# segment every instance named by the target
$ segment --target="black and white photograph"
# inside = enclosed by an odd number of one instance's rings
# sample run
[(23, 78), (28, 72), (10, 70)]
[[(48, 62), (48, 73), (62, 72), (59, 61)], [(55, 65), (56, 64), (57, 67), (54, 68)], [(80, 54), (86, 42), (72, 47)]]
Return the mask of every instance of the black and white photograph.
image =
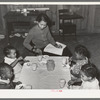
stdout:
[(1, 3), (0, 6), (0, 90), (6, 90), (12, 92), (9, 90), (21, 91), (29, 91), (36, 90), (36, 92), (43, 90), (45, 91), (48, 90), (53, 93), (60, 93), (68, 91), (74, 91), (78, 90), (79, 91), (86, 90), (90, 91), (90, 95), (92, 90), (97, 91), (100, 89), (100, 4), (92, 4), (66, 3), (34, 3), (36, 2), (28, 3), (24, 3), (17, 2), (13, 3)]

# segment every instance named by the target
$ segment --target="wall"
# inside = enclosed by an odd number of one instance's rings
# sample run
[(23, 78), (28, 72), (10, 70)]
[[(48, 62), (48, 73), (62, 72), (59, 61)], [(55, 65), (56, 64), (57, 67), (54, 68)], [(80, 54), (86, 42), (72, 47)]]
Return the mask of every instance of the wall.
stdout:
[(46, 13), (49, 17), (51, 20), (55, 22), (55, 25), (52, 26), (52, 31), (53, 31), (57, 32), (58, 28), (58, 22), (57, 15), (58, 17), (57, 12), (58, 14), (57, 9), (57, 5), (9, 5), (7, 6), (8, 10), (22, 9), (25, 8), (42, 8), (43, 7), (51, 9), (48, 11), (46, 11)]
[(48, 16), (49, 16), (51, 20), (55, 22), (55, 25), (52, 26), (52, 31), (55, 33), (53, 34), (58, 33), (59, 29), (59, 19), (58, 14), (59, 16), (58, 11), (60, 9), (70, 9), (79, 14), (83, 16), (84, 19), (80, 19), (72, 21), (75, 23), (76, 23), (77, 27), (77, 34), (87, 33), (100, 32), (99, 25), (100, 27), (100, 20), (99, 22), (100, 16), (99, 18), (100, 14), (99, 12), (100, 6), (98, 5), (99, 6), (91, 5), (0, 5), (0, 23), (1, 21), (0, 27), (0, 31), (3, 30), (5, 30), (5, 22), (3, 18), (3, 17), (7, 11), (12, 10), (10, 9), (15, 9), (19, 8), (21, 9), (30, 7), (31, 8), (45, 7), (50, 8), (50, 10), (46, 12)]
[(100, 33), (100, 6), (98, 5), (95, 6), (94, 5), (92, 9), (91, 7), (92, 16), (91, 16), (93, 20), (92, 22), (94, 23), (91, 23), (92, 27), (91, 25), (92, 31), (92, 32), (99, 33)]
[(0, 34), (5, 34), (5, 24), (4, 17), (3, 17), (7, 12), (7, 6), (5, 5), (0, 5)]

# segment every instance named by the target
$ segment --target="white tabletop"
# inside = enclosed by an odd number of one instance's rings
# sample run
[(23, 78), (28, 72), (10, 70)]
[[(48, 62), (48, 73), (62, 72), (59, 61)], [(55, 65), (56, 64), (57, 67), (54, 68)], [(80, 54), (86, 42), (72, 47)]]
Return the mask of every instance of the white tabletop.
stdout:
[(60, 89), (60, 87), (59, 83), (60, 79), (65, 79), (67, 83), (70, 79), (70, 73), (69, 68), (67, 68), (63, 67), (62, 62), (62, 61), (64, 57), (52, 56), (51, 58), (51, 56), (47, 59), (53, 59), (55, 62), (55, 69), (52, 71), (48, 71), (45, 63), (42, 63), (38, 61), (38, 57), (34, 56), (28, 56), (24, 59), (28, 60), (33, 63), (36, 63), (38, 67), (37, 66), (37, 70), (33, 71), (35, 70), (32, 70), (32, 66), (29, 66), (26, 64), (25, 63), (22, 69), (21, 75), (19, 81), (20, 81), (24, 84), (28, 84), (32, 85), (32, 88), (35, 89)]

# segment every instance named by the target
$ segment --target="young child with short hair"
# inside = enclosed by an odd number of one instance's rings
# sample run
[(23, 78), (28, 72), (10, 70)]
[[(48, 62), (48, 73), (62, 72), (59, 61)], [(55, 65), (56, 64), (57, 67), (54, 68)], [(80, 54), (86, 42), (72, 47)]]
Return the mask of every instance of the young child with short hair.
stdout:
[(99, 82), (97, 78), (96, 79), (97, 75), (97, 70), (94, 64), (86, 64), (82, 66), (81, 71), (81, 76), (82, 84), (80, 89), (99, 89)]
[(93, 64), (89, 64), (91, 63), (87, 64), (86, 64), (81, 67), (80, 76), (81, 74), (81, 79), (82, 83), (81, 86), (73, 86), (75, 85), (70, 86), (70, 89), (99, 89), (100, 88), (99, 85), (99, 80), (97, 79), (98, 75), (98, 72), (96, 66)]
[(5, 63), (0, 63), (0, 89), (14, 89), (16, 85), (22, 83), (20, 82), (16, 83), (18, 82), (14, 83), (12, 82), (14, 74), (13, 72), (13, 68), (9, 65)]
[(71, 72), (70, 70), (71, 74), (71, 79), (68, 83), (71, 85), (77, 82), (77, 79), (80, 78), (80, 70), (82, 66), (83, 65), (89, 63), (89, 60), (90, 54), (86, 47), (82, 45), (77, 45), (75, 48), (74, 52), (75, 52), (76, 57), (76, 61), (74, 61), (74, 63), (71, 68)]
[(5, 63), (0, 63), (0, 89), (32, 89), (32, 86), (30, 85), (25, 84), (27, 85), (24, 84), (23, 86), (22, 82), (18, 81), (17, 82), (13, 82), (14, 73), (13, 68), (9, 65)]
[(5, 55), (4, 59), (4, 63), (6, 63), (10, 65), (12, 65), (10, 66), (14, 69), (14, 73), (15, 77), (14, 80), (15, 82), (18, 81), (22, 67), (22, 65), (18, 62), (23, 59), (21, 56), (17, 58), (17, 51), (13, 46), (9, 45), (5, 47), (3, 51)]

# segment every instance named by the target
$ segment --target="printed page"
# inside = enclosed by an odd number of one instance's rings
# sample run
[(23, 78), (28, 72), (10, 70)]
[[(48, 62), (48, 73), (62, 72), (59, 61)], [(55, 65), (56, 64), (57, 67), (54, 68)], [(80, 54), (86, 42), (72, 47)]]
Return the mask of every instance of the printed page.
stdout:
[(61, 48), (57, 48), (51, 44), (49, 44), (45, 47), (44, 52), (47, 52), (59, 55), (62, 55), (63, 51), (63, 50), (66, 46), (66, 45), (59, 42), (56, 42), (56, 43), (61, 45), (63, 47)]

